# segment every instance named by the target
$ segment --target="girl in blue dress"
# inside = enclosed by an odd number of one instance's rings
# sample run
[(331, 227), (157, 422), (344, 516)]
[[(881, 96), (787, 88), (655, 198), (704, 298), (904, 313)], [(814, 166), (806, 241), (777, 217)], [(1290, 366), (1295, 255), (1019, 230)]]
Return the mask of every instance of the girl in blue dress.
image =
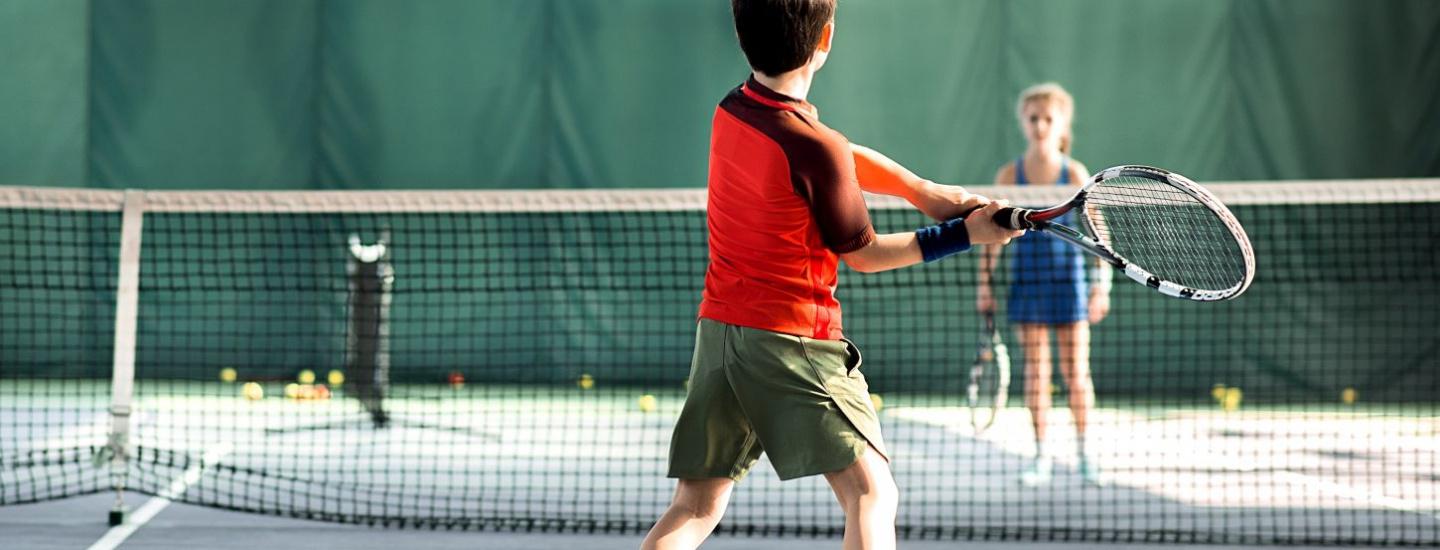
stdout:
[[(1015, 326), (1025, 357), (1025, 401), (1031, 413), (1036, 443), (1035, 461), (1021, 474), (1021, 482), (1031, 486), (1047, 483), (1051, 479), (1052, 459), (1045, 449), (1046, 416), (1051, 406), (1051, 332), (1056, 340), (1060, 367), (1069, 391), (1069, 404), (1077, 431), (1078, 472), (1088, 484), (1101, 484), (1100, 468), (1086, 451), (1086, 426), (1095, 399), (1089, 366), (1090, 324), (1097, 323), (1109, 312), (1109, 267), (1050, 235), (1032, 232), (1010, 243), (1010, 282), (1007, 304), (1009, 321)], [(1090, 177), (1085, 165), (1069, 157), (1072, 139), (1073, 98), (1057, 84), (1047, 83), (1028, 88), (1020, 95), (1016, 113), (1029, 146), (1021, 157), (1000, 167), (994, 179), (995, 185), (1081, 185)], [(987, 246), (980, 262), (977, 308), (983, 313), (992, 313), (997, 308), (991, 283), (1001, 246)], [(1097, 284), (1087, 282), (1086, 265), (1094, 266)], [(1074, 211), (1057, 220), (1075, 228)]]

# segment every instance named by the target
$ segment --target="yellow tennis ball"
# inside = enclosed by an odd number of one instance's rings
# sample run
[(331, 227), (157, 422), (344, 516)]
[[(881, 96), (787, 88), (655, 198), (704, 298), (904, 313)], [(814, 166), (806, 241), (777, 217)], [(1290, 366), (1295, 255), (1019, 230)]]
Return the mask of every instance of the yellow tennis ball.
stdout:
[(220, 380), (225, 383), (232, 383), (237, 380), (238, 374), (234, 368), (226, 367), (221, 370), (219, 374)]
[(588, 374), (582, 374), (577, 383), (580, 388), (587, 390), (592, 389), (594, 385), (594, 379)]
[(647, 394), (639, 397), (637, 405), (642, 412), (653, 412), (658, 406), (658, 400), (653, 395)]
[(881, 395), (872, 393), (870, 395), (870, 399), (875, 411), (879, 412), (883, 409), (884, 405), (883, 399)]
[(1059, 393), (1060, 389), (1059, 385), (1051, 383), (1050, 388), (1050, 394), (1055, 395)]
[(1212, 387), (1211, 393), (1212, 397), (1215, 401), (1220, 402), (1224, 399), (1226, 391), (1226, 387), (1222, 384), (1217, 384)]
[(297, 377), (297, 381), (301, 384), (313, 384), (316, 379), (315, 373), (309, 369), (305, 369), (300, 371)]
[(1232, 411), (1236, 410), (1240, 407), (1243, 397), (1243, 392), (1238, 388), (1227, 388), (1222, 401), (1222, 408), (1226, 411)]
[(1358, 396), (1357, 391), (1353, 388), (1346, 387), (1341, 393), (1341, 401), (1345, 404), (1349, 405), (1355, 403)]
[(284, 386), (283, 393), (286, 398), (295, 399), (300, 398), (301, 389), (299, 384), (295, 383), (289, 383)]
[(330, 386), (340, 386), (344, 383), (345, 379), (344, 373), (339, 370), (330, 370), (327, 376), (327, 380)]
[(241, 392), (243, 397), (248, 400), (261, 400), (264, 396), (263, 388), (259, 383), (253, 382), (243, 384)]

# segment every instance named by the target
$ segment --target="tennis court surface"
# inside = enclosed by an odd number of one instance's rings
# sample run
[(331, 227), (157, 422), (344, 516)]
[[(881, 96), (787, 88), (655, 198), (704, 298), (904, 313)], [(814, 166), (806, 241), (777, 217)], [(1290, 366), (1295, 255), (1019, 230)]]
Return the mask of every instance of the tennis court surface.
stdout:
[[(435, 545), (489, 540), (502, 547), (574, 546), (556, 534), (597, 534), (596, 543), (632, 546), (663, 510), (675, 485), (663, 477), (671, 430), (683, 398), (706, 255), (702, 190), (527, 193), (285, 192), (122, 192), (0, 187), (0, 528), (23, 534), (31, 519), (101, 537), (118, 490), (132, 522), (151, 496), (181, 503), (155, 523), (183, 539), (182, 519), (253, 518), (253, 531), (324, 531), (375, 544), (423, 531)], [(1020, 398), (1023, 352), (1011, 339), (1015, 385), (993, 428), (977, 435), (964, 394), (978, 328), (973, 255), (884, 275), (842, 272), (847, 334), (859, 344), (902, 494), (898, 534), (912, 541), (1036, 541), (1093, 545), (1112, 542), (1241, 545), (1438, 545), (1440, 531), (1440, 183), (1433, 179), (1208, 185), (1236, 212), (1255, 245), (1258, 272), (1250, 290), (1237, 300), (1208, 305), (1169, 299), (1117, 280), (1111, 317), (1093, 329), (1092, 364), (1098, 400), (1086, 446), (1102, 466), (1104, 485), (1091, 487), (1074, 474), (1075, 436), (1058, 372), (1047, 444), (1058, 465), (1051, 483), (1028, 488), (1017, 481), (1034, 451), (1029, 415)], [(839, 508), (820, 477), (780, 483), (763, 459), (736, 491), (715, 548), (834, 537), (843, 529)], [(877, 230), (900, 231), (925, 222), (892, 201), (871, 200)], [(1058, 202), (1053, 189), (1006, 189), (1014, 203), (1036, 205)], [(1413, 220), (1400, 230), (1373, 223), (1397, 207)]]

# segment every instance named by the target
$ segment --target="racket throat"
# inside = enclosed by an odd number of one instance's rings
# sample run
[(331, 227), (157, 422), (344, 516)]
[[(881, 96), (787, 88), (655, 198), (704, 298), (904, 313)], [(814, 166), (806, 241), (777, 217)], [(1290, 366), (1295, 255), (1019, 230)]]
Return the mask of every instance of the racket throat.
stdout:
[(1135, 281), (1157, 290), (1165, 295), (1178, 298), (1190, 298), (1196, 293), (1193, 289), (1171, 282), (1163, 280), (1134, 264), (1127, 263), (1124, 268), (1125, 275)]

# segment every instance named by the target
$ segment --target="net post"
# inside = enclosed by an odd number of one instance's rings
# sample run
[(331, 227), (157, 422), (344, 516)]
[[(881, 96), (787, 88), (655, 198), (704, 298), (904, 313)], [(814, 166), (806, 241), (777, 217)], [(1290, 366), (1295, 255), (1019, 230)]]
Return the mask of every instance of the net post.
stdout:
[(384, 408), (384, 399), (389, 380), (388, 333), (388, 313), (391, 297), (391, 287), (394, 278), (389, 259), (388, 231), (382, 231), (379, 241), (371, 245), (363, 245), (358, 234), (351, 234), (348, 241), (347, 270), (347, 322), (348, 326), (346, 368), (355, 396), (370, 415), (375, 427), (386, 427), (390, 419)]
[(116, 500), (109, 513), (108, 521), (112, 527), (124, 523), (126, 512), (123, 496), (128, 471), (130, 422), (133, 405), (133, 390), (142, 231), (146, 197), (144, 190), (126, 189), (124, 196), (118, 269), (110, 415), (111, 427), (106, 448), (102, 451), (101, 458), (108, 458), (112, 486), (116, 494)]

